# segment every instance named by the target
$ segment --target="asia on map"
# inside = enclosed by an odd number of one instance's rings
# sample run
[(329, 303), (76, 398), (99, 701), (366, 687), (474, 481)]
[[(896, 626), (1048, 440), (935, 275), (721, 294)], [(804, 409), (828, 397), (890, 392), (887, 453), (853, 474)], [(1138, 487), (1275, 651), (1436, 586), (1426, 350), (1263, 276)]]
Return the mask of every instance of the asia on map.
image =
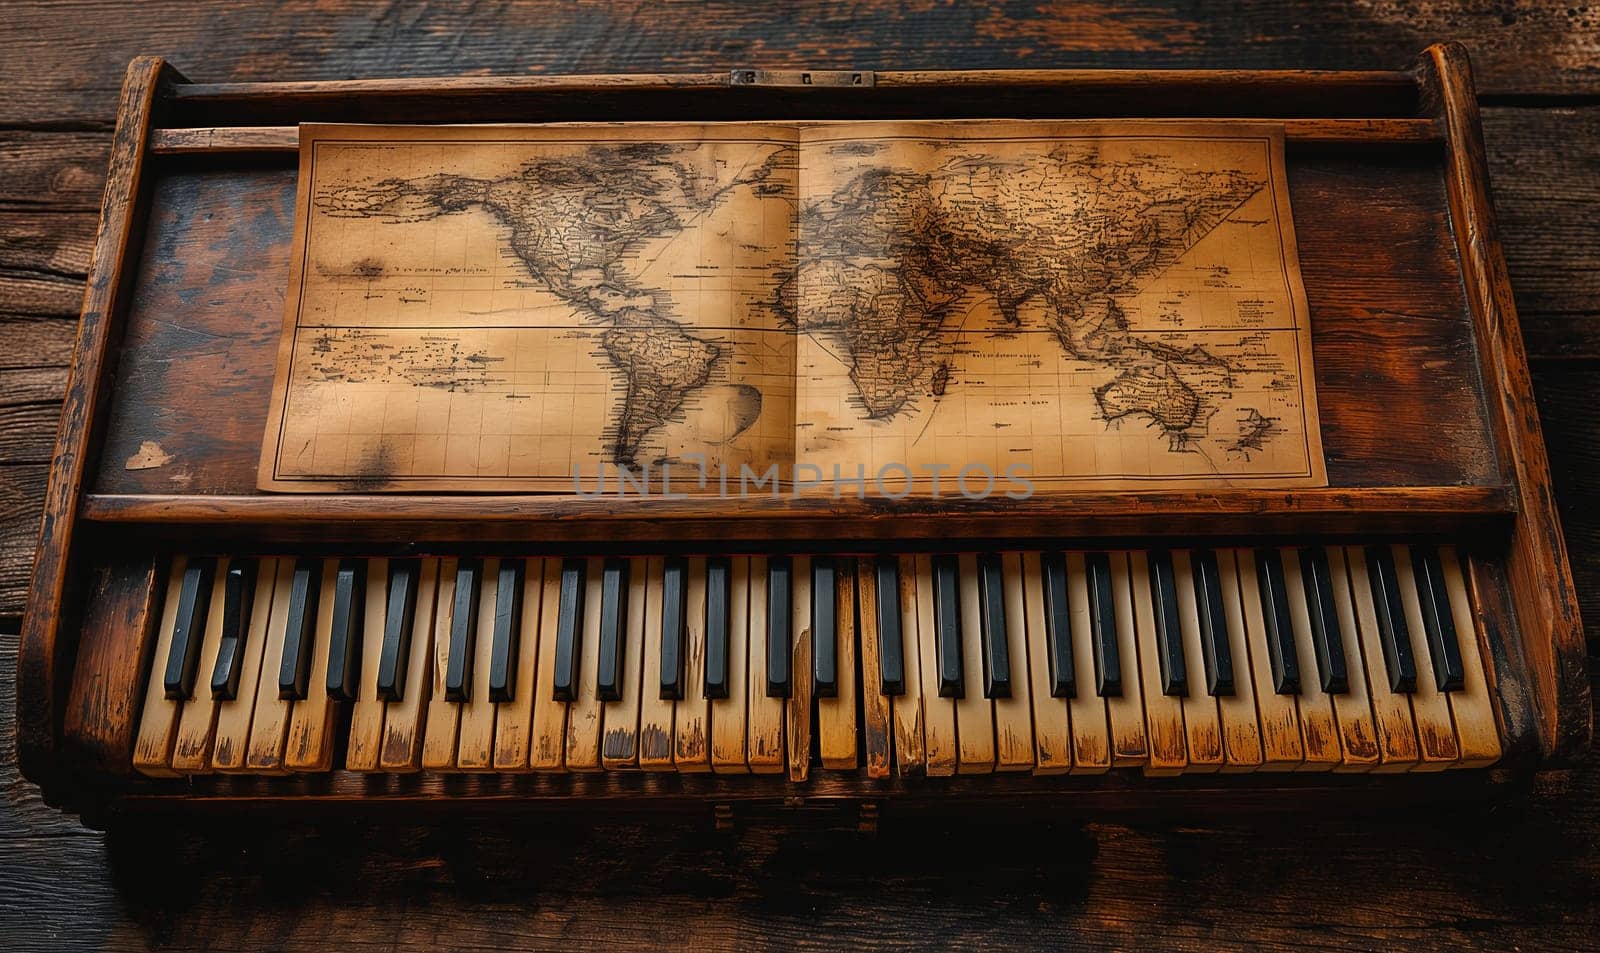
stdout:
[(985, 121), (503, 127), (302, 126), (294, 258), (259, 485), (277, 491), (572, 491), (606, 473), (670, 479), (673, 492), (712, 491), (745, 474), (806, 482), (820, 492), (865, 477), (924, 493), (926, 473), (1021, 473), (1039, 490), (1325, 486), (1308, 321), (1288, 202), (1281, 127), (1270, 123)]

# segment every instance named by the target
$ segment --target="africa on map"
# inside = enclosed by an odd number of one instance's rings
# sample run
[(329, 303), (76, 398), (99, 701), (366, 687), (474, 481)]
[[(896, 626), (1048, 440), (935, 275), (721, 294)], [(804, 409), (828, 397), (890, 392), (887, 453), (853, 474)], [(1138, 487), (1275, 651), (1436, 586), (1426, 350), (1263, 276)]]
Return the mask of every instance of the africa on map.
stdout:
[(1018, 468), (1041, 489), (1325, 485), (1306, 314), (1283, 169), (1281, 129), (1270, 124), (1021, 122), (465, 127), (304, 126), (294, 261), (260, 480), (264, 489), (567, 491), (602, 470), (671, 475), (672, 491), (727, 487), (729, 475), (810, 472), (821, 484), (884, 473), (919, 493), (923, 471)]

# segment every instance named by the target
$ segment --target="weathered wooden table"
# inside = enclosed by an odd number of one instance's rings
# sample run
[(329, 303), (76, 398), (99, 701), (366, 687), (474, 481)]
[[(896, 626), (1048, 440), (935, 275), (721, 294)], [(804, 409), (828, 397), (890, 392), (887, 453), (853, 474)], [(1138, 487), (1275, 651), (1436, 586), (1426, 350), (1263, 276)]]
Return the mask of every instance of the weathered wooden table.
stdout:
[(1261, 818), (1243, 823), (1018, 826), (990, 816), (927, 827), (886, 822), (876, 838), (822, 832), (785, 839), (759, 827), (720, 839), (705, 824), (688, 828), (463, 821), (429, 829), (307, 820), (94, 833), (44, 807), (17, 774), (10, 746), (14, 653), (45, 479), (99, 204), (118, 83), (129, 57), (160, 53), (199, 82), (483, 73), (659, 71), (757, 67), (1395, 67), (1433, 39), (1462, 39), (1474, 54), (1497, 205), (1585, 617), (1600, 623), (1600, 274), (1600, 8), (1557, 4), (1362, 3), (1347, 9), (1260, 1), (1206, 11), (1170, 0), (1112, 4), (614, 3), (459, 4), (247, 3), (10, 3), (0, 6), (0, 55), (8, 79), (0, 99), (0, 736), (0, 937), (8, 948), (222, 949), (642, 947), (965, 947), (1210, 945), (1591, 947), (1600, 925), (1600, 766), (1585, 766), (1529, 802), (1491, 812)]

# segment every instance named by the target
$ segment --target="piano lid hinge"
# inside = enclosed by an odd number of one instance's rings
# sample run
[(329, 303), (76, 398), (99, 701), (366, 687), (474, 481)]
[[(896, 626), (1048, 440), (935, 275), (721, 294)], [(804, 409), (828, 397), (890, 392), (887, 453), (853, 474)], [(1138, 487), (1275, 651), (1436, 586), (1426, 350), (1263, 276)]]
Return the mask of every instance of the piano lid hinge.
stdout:
[(805, 87), (871, 87), (875, 85), (875, 76), (872, 70), (768, 70), (739, 68), (730, 71), (729, 86)]

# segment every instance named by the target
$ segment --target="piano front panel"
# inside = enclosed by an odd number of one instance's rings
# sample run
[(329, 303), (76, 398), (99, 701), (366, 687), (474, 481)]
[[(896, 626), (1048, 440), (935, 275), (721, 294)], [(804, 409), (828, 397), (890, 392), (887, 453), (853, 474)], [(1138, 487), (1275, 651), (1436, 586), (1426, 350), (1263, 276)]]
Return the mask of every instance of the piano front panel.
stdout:
[(1150, 776), (1236, 772), (1420, 772), (1494, 765), (1503, 749), (1468, 559), (1451, 546), (1386, 542), (1361, 545), (867, 555), (362, 559), (178, 555), (167, 566), (149, 653), (130, 694), (142, 698), (127, 766), (150, 779), (225, 773), (320, 775), (336, 769), (370, 774), (658, 772), (737, 775), (781, 770), (799, 787), (815, 774), (914, 777), (1022, 771), (1042, 775), (1134, 769)]

